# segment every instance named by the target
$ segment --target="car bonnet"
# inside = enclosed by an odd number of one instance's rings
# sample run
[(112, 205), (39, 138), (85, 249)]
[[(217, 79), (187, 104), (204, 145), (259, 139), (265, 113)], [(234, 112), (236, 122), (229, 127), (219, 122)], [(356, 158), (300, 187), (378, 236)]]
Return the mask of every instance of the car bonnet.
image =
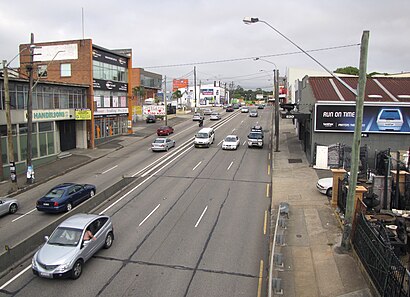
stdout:
[(64, 246), (52, 245), (45, 243), (40, 249), (37, 253), (36, 256), (37, 261), (43, 264), (48, 265), (58, 265), (66, 263), (73, 260), (73, 259), (79, 251), (79, 245), (73, 246)]

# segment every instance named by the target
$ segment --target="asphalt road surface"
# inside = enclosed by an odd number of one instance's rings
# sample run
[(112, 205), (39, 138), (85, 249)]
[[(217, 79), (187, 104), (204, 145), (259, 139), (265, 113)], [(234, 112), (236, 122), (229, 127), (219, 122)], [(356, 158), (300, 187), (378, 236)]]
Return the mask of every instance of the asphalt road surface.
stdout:
[[(34, 230), (48, 224), (58, 216), (33, 211), (36, 199), (54, 185), (66, 181), (97, 184), (97, 191), (104, 189), (124, 175), (139, 176), (138, 182), (122, 194), (95, 210), (112, 216), (115, 236), (114, 245), (108, 250), (101, 250), (85, 264), (83, 273), (78, 281), (42, 279), (33, 275), (28, 261), (12, 274), (18, 276), (6, 285), (13, 275), (7, 275), (0, 280), (0, 296), (261, 296), (265, 296), (268, 265), (268, 225), (270, 198), (271, 108), (265, 108), (256, 119), (238, 112), (223, 114), (223, 119), (215, 122), (205, 121), (205, 128), (215, 124), (216, 136), (214, 144), (209, 148), (193, 148), (192, 138), (199, 128), (196, 122), (187, 121), (175, 127), (175, 134), (176, 146), (167, 153), (153, 153), (149, 148), (154, 135), (62, 176), (20, 195), (21, 207), (18, 216), (0, 218), (0, 242), (24, 240)], [(246, 137), (250, 129), (258, 121), (265, 130), (265, 143), (263, 149), (247, 148)], [(225, 151), (221, 149), (221, 141), (227, 134), (237, 134), (241, 140), (241, 147), (235, 151)]]

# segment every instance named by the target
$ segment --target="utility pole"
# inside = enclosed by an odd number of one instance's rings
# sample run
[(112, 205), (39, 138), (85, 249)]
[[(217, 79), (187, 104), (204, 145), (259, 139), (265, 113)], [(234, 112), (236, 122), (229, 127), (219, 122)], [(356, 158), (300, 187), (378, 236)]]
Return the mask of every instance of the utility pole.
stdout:
[(165, 126), (168, 126), (167, 115), (167, 104), (166, 89), (166, 84), (167, 80), (166, 79), (166, 74), (164, 77), (164, 97), (165, 113)]
[(5, 98), (6, 117), (7, 125), (7, 134), (8, 154), (10, 174), (10, 178), (12, 182), (10, 192), (14, 192), (18, 190), (17, 182), (17, 178), (15, 162), (14, 157), (14, 148), (12, 130), (11, 116), (10, 105), (9, 82), (8, 76), (7, 61), (3, 59), (4, 88)]
[(194, 92), (195, 108), (195, 113), (197, 110), (197, 99), (196, 84), (196, 66), (194, 66)]
[(27, 70), (29, 74), (29, 86), (27, 104), (27, 157), (26, 161), (27, 169), (27, 183), (30, 184), (34, 182), (34, 171), (32, 165), (32, 109), (33, 79), (34, 81), (33, 74), (33, 68), (34, 46), (34, 34), (31, 32), (31, 36), (29, 52), (30, 57), (29, 62), (27, 66)]
[(350, 250), (350, 243), (353, 218), (357, 178), (359, 166), (360, 150), (362, 127), (364, 98), (366, 83), (367, 62), (369, 35), (369, 31), (363, 31), (361, 42), (360, 62), (359, 71), (358, 92), (356, 100), (356, 112), (355, 127), (352, 148), (351, 162), (352, 162), (350, 171), (349, 186), (346, 205), (345, 221), (341, 246), (346, 250)]
[(279, 106), (279, 70), (277, 69), (274, 70), (275, 74), (274, 84), (275, 86), (275, 135), (276, 139), (275, 144), (275, 152), (279, 152)]

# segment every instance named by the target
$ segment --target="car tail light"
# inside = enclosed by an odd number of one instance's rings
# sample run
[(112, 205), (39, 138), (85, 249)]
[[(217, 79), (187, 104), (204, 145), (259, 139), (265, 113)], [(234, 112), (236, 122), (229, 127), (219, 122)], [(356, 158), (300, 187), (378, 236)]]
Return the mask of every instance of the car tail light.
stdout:
[(58, 202), (54, 202), (54, 207), (57, 207), (59, 205)]

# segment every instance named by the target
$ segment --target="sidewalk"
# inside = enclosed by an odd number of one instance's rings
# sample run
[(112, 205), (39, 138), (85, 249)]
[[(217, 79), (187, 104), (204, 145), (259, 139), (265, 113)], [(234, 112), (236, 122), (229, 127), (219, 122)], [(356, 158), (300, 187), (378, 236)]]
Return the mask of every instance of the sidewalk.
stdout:
[(341, 296), (349, 297), (358, 296), (372, 296), (367, 284), (361, 273), (357, 260), (350, 254), (340, 254), (336, 247), (340, 246), (342, 230), (326, 196), (319, 193), (316, 188), (316, 183), (319, 177), (323, 177), (328, 172), (318, 171), (309, 166), (294, 127), (290, 119), (280, 119), (280, 133), (279, 152), (273, 152), (272, 189), (272, 213), (276, 219), (279, 202), (288, 202), (290, 210), (286, 228), (282, 231), (284, 235), (284, 246), (275, 246), (275, 254), (279, 253), (283, 255), (283, 267), (275, 270), (272, 277), (281, 278), (281, 286), (283, 290), (283, 296), (304, 296), (308, 297)]
[[(131, 144), (143, 138), (147, 137), (156, 133), (156, 130), (159, 125), (163, 125), (166, 123), (158, 122), (155, 124), (148, 124), (144, 121), (138, 121), (133, 129), (133, 134), (115, 136), (103, 143), (99, 145), (94, 149), (73, 149), (60, 154), (61, 157), (54, 161), (34, 168), (35, 174), (35, 180), (34, 184), (27, 184), (25, 173), (18, 175), (17, 180), (18, 189), (17, 192), (9, 193), (12, 187), (10, 179), (5, 180), (0, 182), (0, 197), (13, 196), (54, 178), (54, 177), (63, 175), (66, 173), (92, 161)], [(191, 119), (192, 115), (186, 114), (188, 115), (171, 115), (168, 120), (168, 125), (174, 126), (181, 122)]]

